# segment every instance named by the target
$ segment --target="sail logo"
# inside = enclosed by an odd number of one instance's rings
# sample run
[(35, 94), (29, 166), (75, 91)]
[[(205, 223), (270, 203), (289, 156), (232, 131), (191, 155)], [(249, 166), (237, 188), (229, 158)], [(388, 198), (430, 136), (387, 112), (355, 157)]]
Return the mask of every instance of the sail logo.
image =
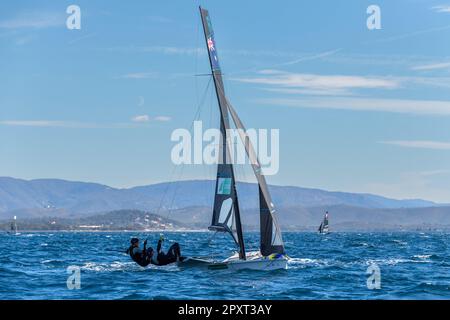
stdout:
[(230, 195), (231, 193), (231, 185), (232, 179), (230, 178), (219, 178), (218, 181), (218, 189), (217, 193), (223, 195)]
[(209, 37), (207, 43), (208, 41), (208, 49), (211, 51), (215, 50), (214, 49), (214, 43), (211, 37)]
[(376, 264), (372, 264), (366, 269), (366, 274), (369, 275), (369, 276), (366, 283), (368, 289), (372, 290), (377, 289), (381, 289), (381, 272), (379, 266)]
[(193, 135), (189, 130), (182, 128), (175, 129), (171, 135), (171, 141), (176, 142), (171, 151), (171, 160), (176, 165), (194, 164), (195, 165), (206, 165), (229, 164), (238, 165), (252, 165), (256, 170), (264, 175), (274, 175), (278, 173), (279, 169), (279, 129), (227, 129), (225, 135), (227, 139), (223, 139), (220, 129), (215, 128), (211, 128), (204, 130), (202, 121), (195, 121), (193, 127)]
[(67, 268), (67, 272), (69, 275), (66, 282), (67, 287), (70, 291), (75, 289), (77, 290), (81, 289), (81, 271), (80, 267), (76, 266), (70, 266)]
[(66, 25), (67, 29), (72, 30), (80, 30), (81, 28), (81, 10), (79, 6), (75, 5), (71, 5), (67, 7), (66, 12), (66, 13), (71, 15), (66, 19)]
[(367, 14), (371, 14), (370, 15), (367, 19), (366, 23), (368, 30), (380, 30), (381, 28), (381, 10), (379, 6), (377, 5), (370, 5), (367, 9)]
[(209, 52), (213, 70), (220, 70), (219, 62), (218, 59), (215, 47), (214, 39), (212, 35), (207, 39), (207, 45)]

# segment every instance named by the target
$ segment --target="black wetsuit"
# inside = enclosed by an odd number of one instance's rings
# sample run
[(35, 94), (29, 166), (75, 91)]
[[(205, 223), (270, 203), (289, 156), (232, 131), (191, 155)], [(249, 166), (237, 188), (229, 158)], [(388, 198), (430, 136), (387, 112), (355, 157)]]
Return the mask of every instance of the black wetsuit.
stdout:
[(149, 250), (147, 250), (145, 244), (144, 246), (144, 250), (140, 251), (139, 247), (130, 246), (127, 250), (128, 255), (129, 254), (133, 261), (134, 261), (141, 266), (145, 267), (146, 266), (151, 263), (150, 260), (151, 260), (149, 256), (148, 255)]
[(178, 259), (176, 258), (181, 258), (178, 260), (182, 260), (185, 258), (181, 257), (180, 247), (178, 243), (174, 243), (165, 254), (161, 249), (162, 245), (162, 241), (161, 238), (158, 242), (157, 246), (157, 250), (156, 261), (153, 257), (151, 260), (152, 265), (153, 264), (160, 265), (165, 265), (176, 262)]
[(141, 266), (145, 267), (151, 264), (157, 265), (161, 266), (176, 262), (178, 257), (180, 261), (184, 260), (184, 257), (181, 257), (180, 247), (178, 243), (174, 243), (165, 254), (161, 249), (162, 245), (162, 240), (159, 240), (157, 246), (157, 252), (150, 257), (149, 253), (153, 251), (151, 247), (147, 249), (145, 245), (142, 251), (137, 247), (130, 246), (127, 251), (132, 259), (134, 261)]

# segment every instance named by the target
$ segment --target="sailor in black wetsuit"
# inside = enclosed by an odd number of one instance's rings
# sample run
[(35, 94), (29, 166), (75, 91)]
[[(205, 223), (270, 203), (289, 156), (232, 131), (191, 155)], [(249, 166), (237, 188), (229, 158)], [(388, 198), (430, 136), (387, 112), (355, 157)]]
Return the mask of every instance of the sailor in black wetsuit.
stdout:
[(157, 245), (157, 249), (156, 254), (152, 248), (146, 248), (147, 240), (144, 241), (144, 249), (142, 250), (139, 249), (139, 240), (136, 238), (131, 239), (131, 245), (127, 252), (135, 262), (142, 266), (146, 266), (151, 263), (152, 264), (161, 266), (180, 261), (184, 261), (184, 257), (181, 257), (180, 247), (178, 243), (174, 243), (165, 254), (161, 249), (164, 240), (162, 235), (159, 240)]
[(127, 249), (126, 253), (128, 253), (132, 259), (134, 261), (141, 266), (145, 267), (146, 266), (151, 263), (150, 262), (150, 258), (148, 254), (148, 251), (146, 247), (147, 243), (147, 240), (144, 241), (144, 248), (142, 251), (139, 247), (139, 239), (137, 238), (132, 238), (130, 247)]
[(156, 254), (153, 253), (153, 249), (149, 254), (151, 259), (151, 263), (157, 265), (165, 265), (176, 262), (185, 260), (183, 259), (185, 258), (181, 256), (180, 246), (177, 242), (170, 246), (166, 254), (162, 250), (162, 243), (165, 239), (161, 236), (158, 242)]

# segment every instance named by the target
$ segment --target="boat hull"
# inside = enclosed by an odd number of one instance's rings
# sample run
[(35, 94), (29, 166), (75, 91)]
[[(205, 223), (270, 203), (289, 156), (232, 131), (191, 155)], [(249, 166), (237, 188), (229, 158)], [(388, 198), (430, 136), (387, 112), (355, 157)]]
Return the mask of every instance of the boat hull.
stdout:
[(288, 259), (286, 255), (272, 255), (267, 257), (263, 256), (258, 252), (251, 252), (246, 255), (246, 260), (241, 260), (237, 254), (222, 261), (209, 261), (202, 259), (189, 258), (182, 262), (177, 263), (179, 267), (205, 267), (210, 270), (221, 270), (225, 269), (232, 270), (252, 270), (269, 271), (274, 270), (287, 269)]
[(287, 269), (287, 259), (280, 259), (274, 260), (263, 259), (259, 260), (255, 260), (249, 261), (245, 260), (233, 262), (227, 262), (227, 268), (231, 270), (257, 270), (266, 271), (283, 269)]

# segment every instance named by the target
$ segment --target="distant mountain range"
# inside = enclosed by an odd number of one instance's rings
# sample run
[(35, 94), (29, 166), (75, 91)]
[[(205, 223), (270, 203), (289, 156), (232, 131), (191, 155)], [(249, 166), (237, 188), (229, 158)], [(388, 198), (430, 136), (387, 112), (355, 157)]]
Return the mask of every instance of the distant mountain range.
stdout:
[[(17, 215), (22, 226), (38, 230), (82, 230), (79, 225), (94, 226), (101, 226), (100, 230), (133, 230), (167, 228), (207, 228), (211, 218), (215, 182), (208, 180), (182, 181), (170, 183), (162, 183), (126, 189), (119, 189), (95, 183), (76, 182), (53, 179), (24, 180), (4, 177), (0, 177), (0, 219), (6, 227), (13, 215)], [(274, 202), (279, 213), (280, 222), (285, 230), (314, 230), (320, 222), (326, 209), (330, 212), (330, 223), (332, 230), (387, 230), (434, 228), (441, 227), (450, 228), (450, 206), (420, 199), (406, 200), (396, 200), (375, 195), (339, 192), (331, 192), (322, 190), (288, 186), (269, 186)], [(258, 201), (258, 188), (256, 184), (240, 183), (237, 185), (244, 226), (254, 230), (259, 224)], [(147, 221), (156, 221), (153, 225)]]
[[(390, 209), (372, 209), (337, 205), (339, 206), (303, 208), (299, 207), (287, 208), (279, 208), (280, 223), (283, 231), (316, 231), (326, 209), (330, 211), (330, 221), (331, 231), (433, 231), (437, 230), (450, 231), (450, 207), (414, 208)], [(211, 207), (188, 207), (186, 208), (162, 212), (158, 215), (153, 213), (136, 210), (121, 210), (78, 217), (31, 217), (18, 219), (18, 228), (20, 232), (27, 231), (149, 231), (204, 230), (208, 228), (211, 218)], [(249, 209), (241, 211), (244, 231), (259, 231), (259, 214), (257, 209)], [(0, 220), (0, 231), (9, 231), (11, 219)]]
[[(450, 206), (436, 207), (406, 208), (366, 208), (344, 205), (333, 205), (329, 206), (305, 207), (298, 206), (288, 207), (278, 207), (279, 220), (283, 230), (293, 230), (316, 231), (326, 210), (330, 213), (329, 218), (331, 231), (347, 231), (358, 230), (362, 231), (389, 230), (414, 230), (443, 229), (450, 230)], [(209, 225), (211, 218), (211, 208), (207, 207), (189, 207), (168, 212), (161, 212), (162, 217), (169, 217), (177, 221), (182, 221), (191, 226), (198, 228), (205, 228)], [(253, 208), (241, 210), (242, 220), (244, 227), (252, 229), (257, 229), (259, 225), (259, 211)]]
[[(6, 177), (0, 177), (0, 218), (10, 218), (13, 214), (24, 217), (57, 216), (79, 216), (124, 209), (133, 209), (156, 212), (172, 209), (180, 209), (188, 207), (212, 207), (215, 182), (210, 180), (181, 181), (169, 183), (162, 183), (125, 189), (119, 189), (96, 183), (77, 182), (54, 179), (25, 180)], [(272, 194), (273, 200), (277, 207), (291, 208), (296, 207), (309, 208), (313, 207), (342, 206), (388, 209), (436, 207), (441, 205), (433, 202), (419, 199), (407, 200), (396, 200), (370, 194), (363, 194), (340, 192), (331, 192), (322, 190), (288, 186), (271, 186), (269, 188)], [(258, 189), (256, 184), (246, 183), (239, 183), (237, 187), (239, 195), (240, 204), (242, 208), (258, 208)]]

